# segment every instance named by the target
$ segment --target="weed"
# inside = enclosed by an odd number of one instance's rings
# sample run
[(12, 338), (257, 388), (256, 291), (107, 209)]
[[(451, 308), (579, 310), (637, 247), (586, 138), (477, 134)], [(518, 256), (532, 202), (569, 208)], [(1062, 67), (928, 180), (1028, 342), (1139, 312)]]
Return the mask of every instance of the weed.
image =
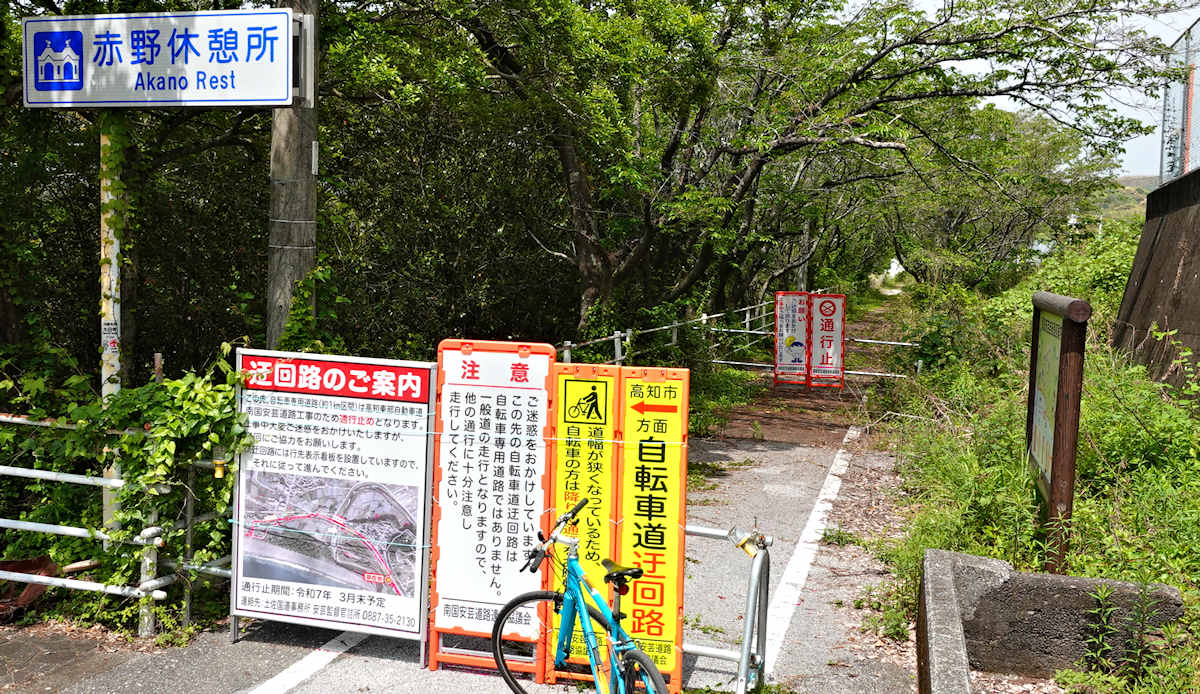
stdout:
[(714, 625), (704, 623), (699, 615), (685, 616), (683, 622), (684, 628), (689, 628), (707, 635), (726, 634), (725, 629)]
[[(1027, 380), (1031, 293), (1036, 288), (1088, 299), (1095, 309), (1088, 336), (1076, 466), (1077, 476), (1070, 548), (1064, 573), (1139, 582), (1158, 581), (1180, 586), (1187, 596), (1200, 581), (1200, 464), (1200, 414), (1195, 406), (1200, 380), (1183, 349), (1173, 372), (1180, 386), (1162, 385), (1106, 343), (1107, 321), (1116, 311), (1137, 239), (1137, 229), (1105, 225), (1105, 232), (1045, 259), (1035, 276), (991, 298), (958, 289), (915, 287), (905, 295), (913, 315), (897, 320), (918, 327), (913, 337), (923, 345), (906, 359), (926, 358), (921, 376), (881, 387), (872, 398), (876, 405), (915, 417), (897, 418), (883, 434), (895, 442), (910, 516), (906, 536), (873, 547), (891, 567), (898, 581), (861, 597), (855, 605), (877, 609), (870, 622), (879, 632), (899, 635), (901, 622), (915, 615), (921, 560), (928, 547), (1005, 559), (1019, 570), (1041, 571), (1046, 555), (1040, 520), (1043, 506), (1024, 461)], [(1157, 635), (1148, 632), (1154, 612), (1147, 592), (1130, 613), (1128, 627), (1134, 635), (1127, 645), (1110, 642), (1116, 614), (1103, 594), (1095, 595), (1086, 671), (1059, 673), (1059, 681), (1079, 691), (1149, 694), (1200, 692), (1200, 605), (1195, 597), (1185, 600), (1184, 622)]]
[(1112, 649), (1112, 639), (1118, 631), (1112, 620), (1116, 607), (1111, 598), (1113, 591), (1109, 585), (1101, 585), (1090, 595), (1096, 602), (1096, 606), (1087, 611), (1091, 621), (1090, 632), (1085, 641), (1087, 651), (1083, 665), (1088, 669), (1101, 672), (1112, 672), (1114, 668), (1110, 656)]
[(821, 540), (823, 544), (839, 546), (854, 545), (864, 545), (863, 541), (856, 535), (839, 527), (827, 527), (824, 531)]

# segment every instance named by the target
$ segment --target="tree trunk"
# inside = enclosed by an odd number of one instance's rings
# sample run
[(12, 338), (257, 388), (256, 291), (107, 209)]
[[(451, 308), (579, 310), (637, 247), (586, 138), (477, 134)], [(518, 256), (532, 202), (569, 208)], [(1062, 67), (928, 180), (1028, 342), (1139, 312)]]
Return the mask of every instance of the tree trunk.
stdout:
[[(274, 109), (271, 152), (271, 199), (269, 229), (267, 319), (266, 324), (267, 348), (273, 349), (277, 347), (284, 330), (296, 285), (314, 269), (316, 257), (316, 223), (315, 156), (317, 125), (317, 112), (314, 103)], [(319, 4), (314, 0), (284, 0), (279, 5), (292, 8), (296, 14), (309, 14), (313, 16), (312, 31), (317, 32), (317, 15)], [(314, 71), (310, 78), (315, 81), (317, 77)], [(315, 311), (315, 297), (311, 310)]]
[(582, 286), (578, 330), (582, 333), (586, 327), (592, 307), (610, 296), (613, 284), (613, 272), (611, 258), (598, 241), (599, 233), (592, 201), (591, 181), (584, 163), (580, 158), (573, 138), (567, 135), (554, 135), (551, 139), (558, 153), (571, 207), (573, 233), (576, 249), (576, 263)]

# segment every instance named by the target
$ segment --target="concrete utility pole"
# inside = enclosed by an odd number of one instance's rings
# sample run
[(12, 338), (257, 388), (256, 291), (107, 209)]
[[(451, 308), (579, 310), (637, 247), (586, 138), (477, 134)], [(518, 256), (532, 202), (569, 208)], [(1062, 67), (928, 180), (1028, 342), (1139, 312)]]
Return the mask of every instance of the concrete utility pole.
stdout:
[[(312, 102), (299, 101), (291, 107), (274, 109), (271, 154), (271, 194), (268, 259), (268, 297), (266, 331), (268, 349), (276, 348), (284, 329), (296, 284), (307, 276), (315, 266), (316, 250), (316, 202), (315, 179), (317, 171), (317, 115), (315, 89)], [(308, 14), (313, 18), (310, 25), (316, 46), (318, 0), (282, 0), (279, 7), (291, 7), (296, 15)], [(314, 58), (310, 80), (317, 81), (316, 62)]]
[[(102, 400), (106, 405), (108, 400), (120, 390), (121, 354), (121, 239), (119, 234), (124, 228), (126, 216), (118, 198), (120, 194), (124, 152), (127, 134), (125, 116), (110, 110), (105, 110), (100, 113), (100, 309), (101, 361), (101, 388)], [(102, 490), (102, 514), (105, 527), (111, 529), (118, 527), (115, 517), (119, 509), (116, 490), (106, 487)], [(106, 478), (118, 479), (122, 476), (119, 465), (114, 463), (103, 471)]]

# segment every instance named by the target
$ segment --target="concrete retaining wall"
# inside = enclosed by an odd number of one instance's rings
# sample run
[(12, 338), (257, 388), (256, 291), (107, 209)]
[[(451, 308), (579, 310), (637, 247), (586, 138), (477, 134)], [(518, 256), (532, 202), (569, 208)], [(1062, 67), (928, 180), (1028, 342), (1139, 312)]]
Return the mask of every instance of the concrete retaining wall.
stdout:
[(1197, 233), (1200, 223), (1200, 168), (1170, 182), (1150, 193), (1147, 200), (1145, 225), (1111, 338), (1113, 345), (1132, 352), (1136, 361), (1148, 365), (1152, 376), (1178, 383), (1180, 374), (1171, 368), (1177, 352), (1168, 344), (1155, 340), (1150, 329), (1153, 324), (1160, 330), (1178, 330), (1174, 338), (1200, 355), (1200, 270), (1200, 238)]
[(1130, 620), (1139, 601), (1150, 604), (1152, 630), (1183, 615), (1179, 590), (1157, 583), (1143, 596), (1140, 585), (1118, 581), (1016, 572), (1007, 562), (940, 550), (927, 550), (924, 557), (917, 631), (919, 690), (921, 694), (970, 694), (969, 669), (1049, 678), (1057, 670), (1074, 667), (1088, 655), (1088, 639), (1097, 634), (1095, 592), (1104, 584), (1113, 591), (1109, 601), (1115, 608), (1109, 621), (1115, 627), (1108, 640), (1112, 650), (1109, 657), (1120, 661), (1132, 636)]

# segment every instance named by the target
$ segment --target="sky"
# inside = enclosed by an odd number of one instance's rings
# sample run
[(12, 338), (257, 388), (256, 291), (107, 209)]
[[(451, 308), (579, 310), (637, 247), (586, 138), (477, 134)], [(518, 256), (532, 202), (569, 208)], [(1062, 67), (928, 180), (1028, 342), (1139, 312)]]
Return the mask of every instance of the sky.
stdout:
[[(1156, 99), (1135, 109), (1124, 105), (1118, 106), (1122, 113), (1138, 118), (1144, 122), (1156, 126), (1154, 133), (1131, 140), (1125, 147), (1125, 153), (1121, 161), (1121, 175), (1158, 175), (1161, 143), (1161, 137), (1158, 127), (1162, 121), (1161, 101)], [(1186, 29), (1200, 17), (1200, 10), (1185, 11), (1153, 19), (1142, 19), (1144, 29), (1157, 36), (1169, 45), (1179, 38)]]

